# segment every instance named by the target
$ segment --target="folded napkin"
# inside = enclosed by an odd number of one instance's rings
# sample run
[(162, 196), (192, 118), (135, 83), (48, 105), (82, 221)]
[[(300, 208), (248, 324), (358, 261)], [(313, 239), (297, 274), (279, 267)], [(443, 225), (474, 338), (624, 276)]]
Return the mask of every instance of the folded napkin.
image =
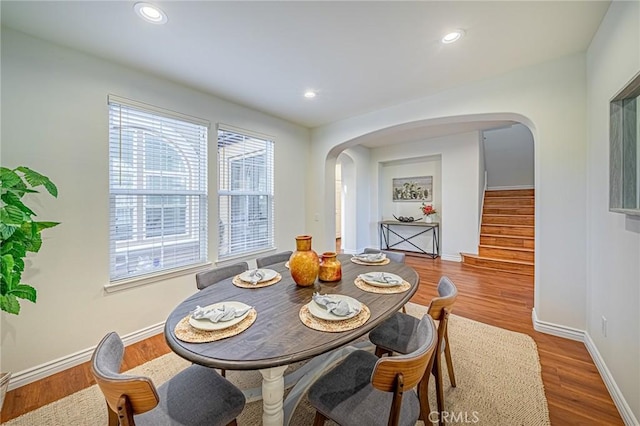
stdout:
[(355, 258), (361, 261), (370, 262), (375, 262), (384, 260), (387, 256), (383, 253), (364, 253), (360, 254), (354, 255)]
[(315, 303), (324, 308), (329, 312), (337, 316), (346, 316), (351, 315), (357, 312), (356, 307), (352, 306), (349, 302), (343, 299), (337, 300), (336, 299), (326, 295), (321, 295), (318, 293), (313, 293), (312, 299)]
[(190, 313), (193, 319), (209, 319), (210, 321), (215, 323), (228, 321), (241, 316), (248, 312), (252, 308), (251, 306), (241, 309), (237, 309), (231, 306), (222, 305), (221, 307), (207, 309), (197, 306), (195, 310)]
[(262, 280), (263, 280), (265, 276), (264, 272), (259, 269), (256, 269), (249, 272), (249, 282), (254, 285), (258, 283)]
[(398, 284), (402, 284), (403, 281), (393, 276), (387, 275), (383, 272), (379, 273), (375, 273), (363, 274), (361, 276), (367, 281), (371, 281), (384, 284), (392, 284), (390, 285)]

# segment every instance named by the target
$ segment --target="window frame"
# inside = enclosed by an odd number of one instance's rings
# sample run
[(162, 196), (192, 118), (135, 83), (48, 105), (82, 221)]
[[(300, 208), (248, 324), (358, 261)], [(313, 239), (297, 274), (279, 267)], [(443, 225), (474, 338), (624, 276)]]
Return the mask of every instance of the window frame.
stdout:
[[(108, 95), (107, 102), (109, 121), (109, 269), (109, 283), (104, 287), (108, 291), (135, 286), (135, 283), (146, 283), (199, 270), (211, 264), (208, 259), (208, 139), (210, 123), (201, 119), (114, 95)], [(132, 272), (127, 255), (139, 256), (146, 251), (153, 255), (160, 251), (161, 266), (156, 265), (154, 259), (150, 270)], [(116, 223), (117, 209), (130, 209), (132, 218), (130, 239), (115, 238), (117, 234)], [(131, 164), (124, 165), (122, 129), (127, 129), (135, 136), (131, 138)], [(159, 231), (168, 227), (164, 222), (170, 209), (179, 218), (170, 224), (179, 227), (184, 224), (184, 229), (171, 229), (170, 233)], [(162, 123), (161, 130), (145, 127), (136, 122), (140, 117), (147, 118), (154, 124)], [(129, 173), (131, 186), (117, 184), (117, 173)], [(193, 252), (192, 257), (179, 258), (184, 254), (167, 254), (168, 251), (181, 249)], [(117, 111), (131, 110), (133, 118), (125, 120), (123, 116), (114, 117)], [(151, 229), (149, 219), (153, 215), (160, 218), (160, 227)], [(134, 197), (130, 204), (117, 206), (116, 199)], [(118, 269), (116, 258), (125, 255), (125, 263)], [(176, 160), (172, 160), (169, 149), (175, 150)], [(149, 156), (160, 162), (152, 164), (148, 163)], [(162, 195), (160, 204), (150, 200)], [(155, 179), (161, 182), (155, 186), (149, 182)], [(180, 207), (171, 202), (168, 206), (164, 201), (177, 201)], [(175, 179), (176, 184), (172, 185), (170, 179)], [(114, 145), (121, 150), (116, 153)], [(168, 152), (157, 153), (157, 149)]]

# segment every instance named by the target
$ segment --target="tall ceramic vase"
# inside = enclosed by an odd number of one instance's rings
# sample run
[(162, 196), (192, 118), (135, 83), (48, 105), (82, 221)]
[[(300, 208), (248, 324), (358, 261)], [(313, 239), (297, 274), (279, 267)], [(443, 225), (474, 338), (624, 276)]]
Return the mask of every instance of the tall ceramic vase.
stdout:
[(296, 250), (291, 256), (289, 262), (289, 266), (292, 277), (296, 284), (303, 287), (312, 286), (318, 276), (319, 270), (319, 259), (317, 253), (311, 249), (311, 243), (312, 237), (308, 235), (296, 236)]

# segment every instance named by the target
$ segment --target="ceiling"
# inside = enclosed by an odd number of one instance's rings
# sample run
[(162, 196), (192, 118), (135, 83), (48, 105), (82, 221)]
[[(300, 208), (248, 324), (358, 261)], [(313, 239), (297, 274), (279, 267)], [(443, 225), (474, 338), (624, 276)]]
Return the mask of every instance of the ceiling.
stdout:
[[(2, 25), (150, 73), (308, 127), (314, 127), (421, 98), (445, 89), (488, 78), (521, 68), (586, 50), (609, 5), (610, 1), (414, 1), (341, 2), (319, 1), (248, 2), (244, 1), (151, 1), (166, 12), (169, 21), (163, 26), (144, 22), (134, 13), (132, 1), (4, 1), (0, 1)], [(456, 43), (445, 45), (439, 42), (443, 34), (455, 28), (463, 28), (467, 35)], [(314, 88), (318, 94), (315, 99), (304, 99), (303, 91)]]

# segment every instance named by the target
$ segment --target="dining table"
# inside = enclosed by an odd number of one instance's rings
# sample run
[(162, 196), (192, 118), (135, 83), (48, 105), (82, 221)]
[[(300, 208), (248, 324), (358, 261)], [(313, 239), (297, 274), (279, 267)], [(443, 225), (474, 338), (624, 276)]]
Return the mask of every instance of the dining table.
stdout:
[[(405, 305), (417, 290), (419, 283), (419, 277), (416, 271), (403, 263), (389, 262), (370, 264), (356, 263), (349, 254), (340, 254), (337, 258), (341, 262), (342, 278), (336, 282), (323, 282), (318, 280), (306, 288), (295, 283), (288, 268), (288, 261), (264, 267), (275, 272), (280, 279), (271, 286), (238, 286), (238, 276), (221, 281), (197, 292), (177, 305), (167, 318), (164, 329), (165, 338), (172, 351), (184, 359), (204, 366), (227, 370), (258, 370), (262, 376), (261, 395), (263, 410), (263, 426), (287, 425), (298, 401), (290, 403), (284, 399), (285, 386), (297, 386), (304, 382), (304, 387), (296, 391), (289, 391), (287, 398), (300, 398), (305, 389), (326, 369), (337, 362), (356, 346), (352, 346), (353, 342), (366, 340), (366, 334)], [(205, 307), (223, 302), (239, 302), (253, 307), (255, 317), (249, 327), (235, 335), (208, 342), (188, 342), (176, 335), (176, 331), (187, 322), (197, 306)], [(360, 302), (369, 315), (361, 325), (345, 331), (322, 331), (303, 324), (303, 314), (312, 300), (314, 293), (322, 295), (337, 295), (350, 297)], [(390, 292), (378, 292), (366, 291), (356, 284), (361, 274), (390, 273), (402, 278), (404, 287), (402, 291)], [(284, 374), (289, 365), (306, 360), (305, 367), (295, 371), (295, 378), (288, 381)]]

